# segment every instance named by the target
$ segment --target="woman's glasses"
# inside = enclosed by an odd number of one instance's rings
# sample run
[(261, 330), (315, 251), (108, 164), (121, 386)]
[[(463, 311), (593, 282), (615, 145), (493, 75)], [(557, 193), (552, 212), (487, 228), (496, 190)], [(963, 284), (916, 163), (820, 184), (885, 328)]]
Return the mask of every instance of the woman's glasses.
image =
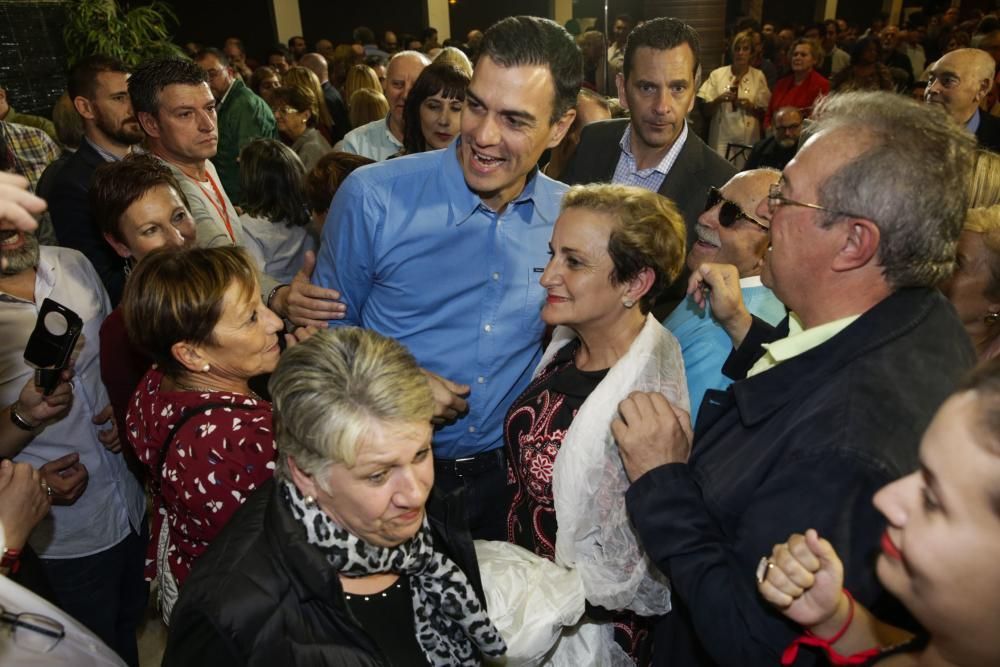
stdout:
[(707, 211), (722, 203), (718, 216), (720, 224), (726, 228), (732, 227), (738, 219), (742, 218), (760, 227), (766, 231), (770, 230), (768, 225), (762, 222), (747, 213), (737, 204), (724, 198), (720, 190), (715, 187), (710, 187), (708, 193), (705, 209)]

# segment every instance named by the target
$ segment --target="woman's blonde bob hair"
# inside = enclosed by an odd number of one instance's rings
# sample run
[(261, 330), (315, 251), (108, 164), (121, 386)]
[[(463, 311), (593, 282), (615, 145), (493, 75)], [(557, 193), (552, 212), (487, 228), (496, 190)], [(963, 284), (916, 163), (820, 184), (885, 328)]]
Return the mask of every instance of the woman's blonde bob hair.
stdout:
[(639, 302), (642, 313), (648, 313), (656, 299), (679, 275), (684, 265), (686, 242), (686, 228), (683, 218), (670, 200), (643, 188), (613, 184), (592, 184), (571, 187), (562, 200), (562, 209), (580, 208), (606, 214), (614, 220), (615, 226), (609, 237), (608, 250), (614, 267), (610, 280), (617, 285), (633, 279), (646, 267), (652, 269), (655, 276), (652, 286)]
[(328, 465), (338, 463), (353, 466), (360, 448), (379, 425), (430, 421), (434, 405), (428, 381), (415, 359), (403, 345), (396, 341), (366, 329), (344, 327), (321, 331), (285, 352), (270, 379), (268, 387), (272, 397), (275, 437), (278, 450), (277, 477), (290, 481), (289, 458), (306, 474), (316, 478)]

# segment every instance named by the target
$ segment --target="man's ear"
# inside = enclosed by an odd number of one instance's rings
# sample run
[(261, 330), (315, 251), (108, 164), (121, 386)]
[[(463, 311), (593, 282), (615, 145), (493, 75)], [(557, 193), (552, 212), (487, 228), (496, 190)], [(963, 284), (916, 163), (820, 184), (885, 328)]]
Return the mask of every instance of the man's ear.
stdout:
[(157, 117), (147, 112), (137, 112), (136, 116), (140, 125), (146, 134), (152, 137), (159, 138), (160, 135)]
[(550, 131), (550, 140), (546, 147), (553, 148), (561, 142), (572, 125), (577, 113), (575, 108), (571, 108), (565, 112), (561, 118), (555, 123)]
[(859, 218), (849, 218), (842, 223), (847, 225), (847, 232), (842, 246), (835, 259), (832, 267), (834, 271), (847, 271), (863, 267), (873, 261), (877, 260), (878, 250), (880, 242), (880, 231), (877, 225), (870, 220)]
[(95, 115), (90, 100), (82, 96), (73, 97), (72, 103), (78, 114), (83, 118), (89, 120), (95, 120)]
[(107, 242), (115, 251), (120, 257), (125, 258), (131, 257), (132, 253), (126, 245), (117, 240), (111, 235), (105, 232), (103, 236)]

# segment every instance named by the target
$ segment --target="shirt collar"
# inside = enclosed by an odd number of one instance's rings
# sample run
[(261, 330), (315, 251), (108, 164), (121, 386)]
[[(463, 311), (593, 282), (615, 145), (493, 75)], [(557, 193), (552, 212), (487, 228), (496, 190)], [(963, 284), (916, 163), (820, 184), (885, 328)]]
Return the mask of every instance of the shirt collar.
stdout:
[[(458, 152), (461, 148), (461, 137), (444, 150), (443, 174), (449, 199), (451, 211), (456, 223), (460, 225), (473, 215), (480, 206), (492, 212), (482, 201), (480, 197), (466, 183), (463, 170), (458, 158)], [(526, 182), (522, 190), (507, 206), (512, 207), (530, 203), (534, 206), (535, 215), (525, 217), (526, 222), (532, 222), (536, 219), (544, 223), (553, 223), (558, 216), (561, 198), (541, 196), (536, 196), (540, 179), (545, 178), (536, 166), (527, 176)]]
[(741, 289), (746, 288), (760, 287), (763, 286), (760, 275), (756, 275), (743, 278), (739, 279), (739, 285)]
[[(688, 129), (686, 120), (682, 131), (678, 136), (671, 147), (658, 164), (653, 167), (641, 170), (635, 169), (635, 173), (643, 177), (649, 176), (652, 172), (656, 172), (666, 175), (686, 141), (688, 134)], [(619, 145), (621, 149), (630, 159), (634, 165), (637, 165), (634, 155), (631, 150), (631, 133), (632, 127), (630, 122), (626, 127)]]
[(970, 133), (975, 134), (978, 130), (981, 121), (980, 110), (977, 108), (974, 114), (966, 124), (966, 128)]
[[(118, 162), (121, 158), (93, 142), (88, 137), (84, 136), (83, 140), (87, 142), (99, 155), (105, 162)], [(131, 153), (131, 146), (130, 151)]]
[(403, 144), (392, 134), (389, 122), (391, 114), (391, 110), (390, 113), (385, 117), (384, 122), (384, 130), (390, 142), (399, 148), (403, 148)]
[(234, 77), (231, 83), (226, 92), (219, 102), (217, 106), (221, 107), (224, 105), (231, 91), (232, 91), (238, 80)]

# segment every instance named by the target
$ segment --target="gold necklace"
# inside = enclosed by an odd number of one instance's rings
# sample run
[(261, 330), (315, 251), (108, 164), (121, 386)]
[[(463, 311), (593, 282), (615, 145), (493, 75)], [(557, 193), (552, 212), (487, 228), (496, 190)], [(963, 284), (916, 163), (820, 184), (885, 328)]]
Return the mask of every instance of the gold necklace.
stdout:
[(227, 392), (227, 390), (209, 388), (207, 387), (201, 387), (178, 383), (175, 382), (175, 388), (186, 391), (190, 391), (200, 393), (229, 393), (247, 396), (258, 401), (263, 401), (262, 397), (251, 389), (248, 389), (249, 393), (238, 391)]

